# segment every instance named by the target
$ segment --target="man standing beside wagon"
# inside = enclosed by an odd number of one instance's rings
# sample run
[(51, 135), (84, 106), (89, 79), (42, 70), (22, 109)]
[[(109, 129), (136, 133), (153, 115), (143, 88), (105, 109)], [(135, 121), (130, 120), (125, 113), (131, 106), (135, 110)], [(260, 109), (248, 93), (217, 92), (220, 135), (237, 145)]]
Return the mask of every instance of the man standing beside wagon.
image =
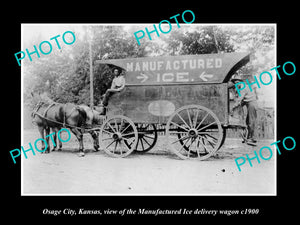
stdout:
[[(246, 106), (247, 111), (246, 122), (248, 133), (246, 137), (246, 143), (250, 145), (256, 145), (256, 141), (254, 137), (255, 135), (255, 131), (257, 116), (257, 99), (258, 99), (255, 88), (252, 92), (248, 89), (243, 89), (241, 93), (242, 94), (238, 96), (237, 100), (233, 106), (232, 111), (238, 107), (241, 106), (241, 107)], [(232, 81), (234, 85), (235, 84), (241, 85), (242, 84), (237, 84), (244, 80), (239, 76), (236, 77), (231, 80)]]

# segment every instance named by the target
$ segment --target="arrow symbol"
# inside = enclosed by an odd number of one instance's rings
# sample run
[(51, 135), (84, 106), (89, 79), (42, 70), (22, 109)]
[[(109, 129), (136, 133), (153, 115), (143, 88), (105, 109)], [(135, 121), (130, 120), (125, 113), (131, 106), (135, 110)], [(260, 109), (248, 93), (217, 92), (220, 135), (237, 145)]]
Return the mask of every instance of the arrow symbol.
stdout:
[(148, 78), (148, 76), (143, 73), (140, 73), (140, 76), (135, 77), (138, 79), (144, 79), (140, 81), (142, 82), (141, 83), (145, 82)]
[(200, 75), (199, 77), (204, 81), (208, 81), (208, 79), (206, 78), (211, 78), (215, 75), (211, 74), (205, 74), (205, 71), (203, 71)]

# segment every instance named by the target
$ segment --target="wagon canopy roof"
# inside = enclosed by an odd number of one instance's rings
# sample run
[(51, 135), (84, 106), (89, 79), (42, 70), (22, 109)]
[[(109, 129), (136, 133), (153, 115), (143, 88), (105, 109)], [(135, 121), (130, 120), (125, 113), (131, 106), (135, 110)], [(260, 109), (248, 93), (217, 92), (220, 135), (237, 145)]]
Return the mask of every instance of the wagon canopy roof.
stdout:
[(125, 77), (126, 81), (126, 84), (139, 85), (154, 85), (184, 83), (194, 84), (199, 83), (221, 83), (228, 82), (231, 77), (236, 71), (250, 61), (250, 53), (243, 53), (232, 53), (212, 54), (190, 55), (168, 56), (133, 58), (102, 60), (97, 60), (96, 63), (112, 65), (122, 68), (127, 72)]

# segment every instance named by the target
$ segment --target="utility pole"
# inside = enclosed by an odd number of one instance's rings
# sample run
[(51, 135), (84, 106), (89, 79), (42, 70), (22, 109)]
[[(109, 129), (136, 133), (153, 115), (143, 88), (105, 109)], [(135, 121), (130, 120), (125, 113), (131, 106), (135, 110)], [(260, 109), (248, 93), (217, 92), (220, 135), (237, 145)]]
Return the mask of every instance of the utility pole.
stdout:
[(89, 44), (89, 57), (90, 61), (89, 59), (90, 67), (90, 107), (93, 107), (94, 105), (94, 95), (93, 78), (93, 70), (92, 53), (92, 32), (88, 32), (90, 33)]
[(212, 32), (214, 40), (214, 42), (217, 53), (219, 53), (219, 47), (215, 34), (215, 29), (214, 28), (216, 27), (212, 27)]

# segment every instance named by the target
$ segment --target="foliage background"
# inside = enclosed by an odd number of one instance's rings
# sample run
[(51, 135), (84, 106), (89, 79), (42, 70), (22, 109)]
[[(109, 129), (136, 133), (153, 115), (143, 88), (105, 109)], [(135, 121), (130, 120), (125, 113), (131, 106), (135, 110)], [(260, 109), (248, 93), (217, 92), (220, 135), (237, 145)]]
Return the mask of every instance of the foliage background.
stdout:
[[(55, 101), (63, 103), (70, 102), (89, 105), (90, 66), (89, 61), (89, 43), (92, 42), (92, 61), (103, 59), (112, 59), (132, 57), (175, 55), (206, 54), (210, 53), (241, 52), (247, 51), (251, 53), (250, 62), (237, 73), (244, 75), (258, 75), (263, 71), (268, 71), (276, 65), (275, 58), (276, 51), (275, 44), (275, 25), (218, 25), (182, 24), (180, 28), (174, 25), (170, 33), (162, 34), (158, 38), (154, 32), (150, 41), (146, 36), (141, 41), (141, 45), (137, 45), (133, 32), (154, 26), (149, 24), (137, 25), (66, 25), (48, 24), (32, 25), (22, 25), (22, 51), (28, 48), (29, 52), (33, 51), (33, 45), (38, 46), (40, 42), (47, 40), (52, 43), (53, 49), (49, 55), (40, 55), (40, 59), (34, 53), (30, 62), (28, 58), (22, 60), (23, 88), (24, 105), (33, 108), (30, 92), (43, 92), (48, 79), (50, 83), (50, 97)], [(112, 80), (111, 68), (107, 66), (93, 63), (94, 77), (94, 104), (98, 104), (100, 97), (110, 85)], [(274, 105), (274, 82), (270, 86), (258, 90), (260, 100), (263, 105)], [(62, 35), (68, 29), (76, 34), (76, 41), (71, 45), (64, 44), (62, 39), (58, 39), (61, 46), (59, 51), (54, 41), (48, 40), (58, 34)]]

